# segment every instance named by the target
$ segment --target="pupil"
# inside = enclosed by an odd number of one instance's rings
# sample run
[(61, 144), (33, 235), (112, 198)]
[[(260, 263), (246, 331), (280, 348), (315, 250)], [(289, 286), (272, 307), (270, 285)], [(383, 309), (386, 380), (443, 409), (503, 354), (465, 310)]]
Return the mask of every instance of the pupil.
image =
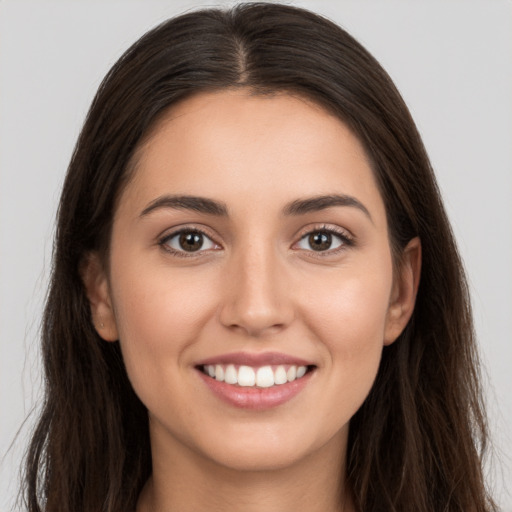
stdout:
[(191, 252), (199, 250), (203, 244), (203, 236), (199, 233), (187, 232), (181, 234), (179, 239), (180, 245), (185, 251)]
[(332, 241), (332, 236), (330, 233), (320, 232), (310, 234), (309, 239), (309, 243), (313, 250), (318, 251), (328, 250), (330, 248)]

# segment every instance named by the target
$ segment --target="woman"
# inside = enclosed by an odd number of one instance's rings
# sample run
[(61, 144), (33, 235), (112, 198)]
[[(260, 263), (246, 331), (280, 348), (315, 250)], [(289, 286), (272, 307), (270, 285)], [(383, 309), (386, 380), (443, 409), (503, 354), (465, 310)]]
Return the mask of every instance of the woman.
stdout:
[(70, 164), (60, 204), (52, 282), (45, 314), (43, 344), (47, 382), (46, 402), (27, 460), (27, 499), (30, 510), (261, 510), (493, 510), (483, 482), (480, 456), (487, 438), (481, 404), (468, 295), (462, 268), (426, 153), (406, 107), (384, 70), (357, 42), (335, 25), (307, 11), (275, 4), (257, 4), (191, 13), (162, 24), (138, 41), (109, 72), (93, 103)]

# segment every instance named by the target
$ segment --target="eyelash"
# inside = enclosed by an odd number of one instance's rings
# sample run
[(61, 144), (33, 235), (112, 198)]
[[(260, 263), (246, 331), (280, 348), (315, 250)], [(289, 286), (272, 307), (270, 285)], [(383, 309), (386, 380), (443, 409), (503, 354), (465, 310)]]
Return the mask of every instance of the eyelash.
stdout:
[[(183, 234), (196, 234), (200, 235), (209, 240), (215, 245), (220, 246), (212, 238), (211, 236), (201, 229), (194, 227), (185, 227), (164, 236), (158, 241), (158, 245), (165, 251), (175, 256), (184, 258), (195, 257), (199, 254), (203, 253), (206, 250), (202, 249), (197, 251), (193, 251), (177, 250), (169, 246), (168, 244), (170, 240)], [(206, 249), (207, 252), (212, 249)]]
[[(307, 250), (313, 257), (326, 257), (335, 255), (355, 245), (355, 240), (353, 236), (345, 230), (331, 226), (322, 225), (317, 227), (311, 228), (301, 234), (299, 240), (292, 245), (295, 246), (308, 237), (314, 234), (322, 233), (332, 235), (341, 241), (340, 246), (333, 249), (328, 249), (324, 251), (316, 251), (313, 249)], [(216, 246), (221, 247), (215, 242), (212, 237), (203, 230), (196, 227), (185, 227), (164, 236), (158, 240), (158, 245), (165, 251), (175, 256), (183, 258), (196, 257), (206, 251), (210, 251), (213, 249), (200, 249), (197, 251), (176, 250), (168, 245), (170, 240), (183, 234), (197, 234), (203, 236)]]
[(342, 252), (355, 245), (355, 237), (347, 231), (341, 228), (333, 226), (321, 225), (319, 226), (314, 226), (313, 229), (309, 228), (301, 234), (299, 240), (293, 245), (296, 245), (311, 235), (322, 233), (330, 235), (340, 239), (341, 243), (339, 246), (333, 249), (329, 249), (322, 251), (308, 250), (311, 256), (319, 258), (334, 256)]

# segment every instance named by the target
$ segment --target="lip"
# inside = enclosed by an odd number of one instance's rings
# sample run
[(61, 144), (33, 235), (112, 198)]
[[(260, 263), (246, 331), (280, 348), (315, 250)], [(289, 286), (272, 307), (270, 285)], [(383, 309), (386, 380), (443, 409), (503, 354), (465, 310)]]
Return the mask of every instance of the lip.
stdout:
[(268, 388), (248, 387), (243, 387), (222, 382), (208, 376), (199, 370), (197, 370), (199, 376), (213, 394), (226, 403), (238, 408), (252, 410), (264, 410), (274, 408), (287, 402), (300, 393), (309, 382), (314, 372), (310, 371), (300, 378), (288, 383)]
[[(199, 376), (213, 394), (225, 403), (237, 408), (256, 411), (260, 411), (275, 408), (289, 401), (295, 397), (306, 387), (315, 371), (310, 369), (315, 365), (310, 362), (297, 357), (275, 352), (269, 352), (257, 354), (237, 352), (216, 356), (202, 360), (196, 364), (195, 368)], [(219, 381), (207, 375), (202, 371), (201, 366), (223, 364), (245, 365), (255, 367), (270, 365), (285, 365), (308, 366), (310, 370), (302, 377), (291, 382), (266, 388), (238, 386)]]
[(254, 367), (258, 367), (270, 365), (285, 365), (308, 366), (314, 366), (312, 362), (293, 356), (277, 352), (252, 353), (244, 352), (233, 352), (211, 357), (200, 361), (196, 363), (196, 366), (212, 365), (219, 364), (225, 364), (244, 365)]

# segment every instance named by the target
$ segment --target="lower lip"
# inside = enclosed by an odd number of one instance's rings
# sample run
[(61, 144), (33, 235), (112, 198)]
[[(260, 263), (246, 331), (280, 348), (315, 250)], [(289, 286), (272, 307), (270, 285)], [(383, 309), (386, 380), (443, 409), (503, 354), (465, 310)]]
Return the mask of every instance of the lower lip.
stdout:
[(215, 395), (225, 402), (233, 406), (244, 409), (259, 410), (269, 409), (284, 404), (300, 393), (309, 381), (313, 372), (311, 370), (302, 377), (291, 382), (266, 388), (252, 387), (245, 387), (224, 383), (208, 376), (201, 371), (197, 370), (203, 381)]

